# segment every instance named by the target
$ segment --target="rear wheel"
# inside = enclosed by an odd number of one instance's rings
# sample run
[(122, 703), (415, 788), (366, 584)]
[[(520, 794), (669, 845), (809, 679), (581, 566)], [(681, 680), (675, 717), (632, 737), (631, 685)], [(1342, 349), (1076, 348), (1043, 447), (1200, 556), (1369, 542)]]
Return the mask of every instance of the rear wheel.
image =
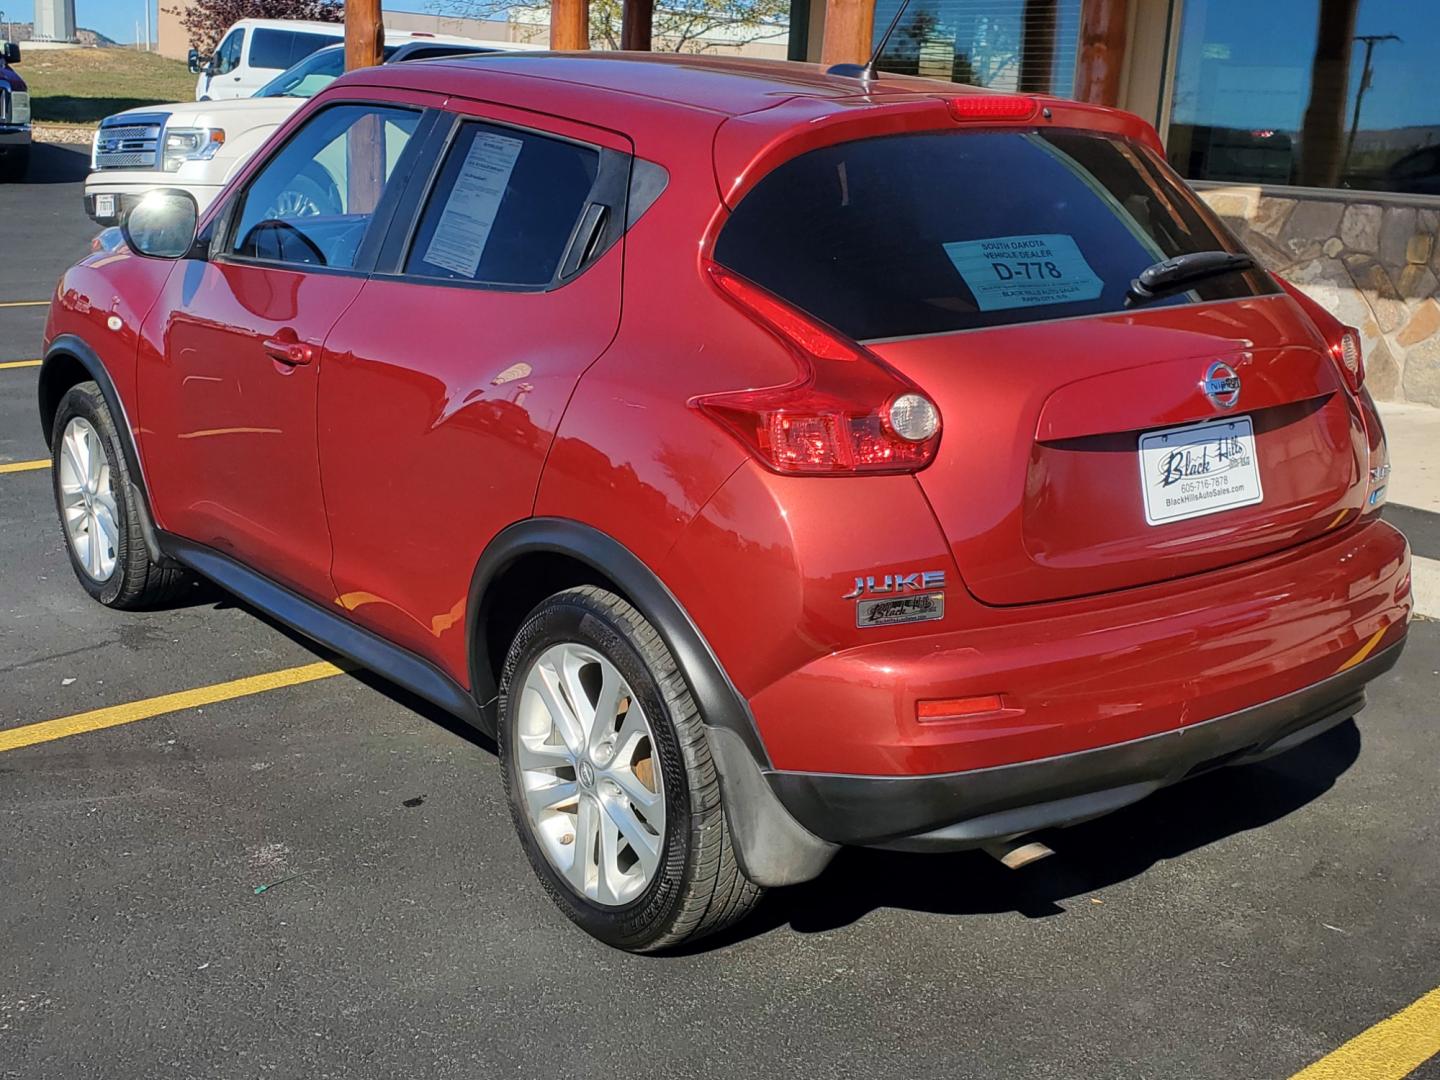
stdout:
[(554, 595), (537, 607), (518, 632), (505, 664), (500, 703), (500, 754), (512, 814), (526, 854), (550, 896), (573, 921), (605, 943), (635, 952), (659, 949), (716, 932), (747, 915), (763, 892), (740, 873), (726, 823), (719, 781), (696, 706), (670, 652), (649, 622), (624, 599), (589, 585)]
[(188, 582), (183, 570), (159, 567), (149, 557), (140, 518), (141, 509), (133, 504), (128, 473), (115, 424), (95, 382), (86, 382), (70, 388), (60, 402), (52, 431), (52, 485), (70, 562), (79, 581), (90, 595), (105, 606), (127, 609), (155, 606), (173, 598)]

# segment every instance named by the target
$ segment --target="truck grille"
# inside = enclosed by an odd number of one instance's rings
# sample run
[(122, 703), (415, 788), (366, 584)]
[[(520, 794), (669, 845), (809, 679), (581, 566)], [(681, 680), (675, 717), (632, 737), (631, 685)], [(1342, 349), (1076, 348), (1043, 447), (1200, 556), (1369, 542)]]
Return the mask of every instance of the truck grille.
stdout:
[(12, 113), (11, 108), (11, 94), (8, 88), (0, 89), (0, 124), (6, 124), (10, 123)]
[(96, 144), (95, 169), (146, 169), (156, 167), (164, 117), (128, 117), (124, 123), (101, 125)]

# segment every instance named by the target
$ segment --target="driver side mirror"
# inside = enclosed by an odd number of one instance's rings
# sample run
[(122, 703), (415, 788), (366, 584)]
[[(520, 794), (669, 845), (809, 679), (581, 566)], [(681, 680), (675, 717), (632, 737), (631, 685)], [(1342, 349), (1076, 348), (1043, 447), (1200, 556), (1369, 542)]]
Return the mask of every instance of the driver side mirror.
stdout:
[(160, 189), (149, 192), (123, 216), (120, 227), (126, 244), (136, 253), (146, 257), (175, 260), (189, 256), (196, 247), (199, 210), (196, 201), (188, 192), (176, 189)]
[(202, 57), (197, 49), (191, 48), (188, 53), (187, 62), (190, 73), (195, 74), (199, 74), (208, 61)]
[(13, 65), (19, 63), (21, 59), (21, 52), (18, 43), (10, 42), (6, 42), (4, 46), (4, 62), (9, 65)]

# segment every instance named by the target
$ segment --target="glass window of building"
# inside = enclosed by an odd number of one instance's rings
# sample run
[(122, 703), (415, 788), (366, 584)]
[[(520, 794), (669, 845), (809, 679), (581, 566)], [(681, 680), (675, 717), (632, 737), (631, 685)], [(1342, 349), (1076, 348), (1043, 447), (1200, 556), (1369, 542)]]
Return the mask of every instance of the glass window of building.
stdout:
[[(1070, 95), (1073, 88), (1082, 0), (912, 0), (877, 64), (881, 71), (945, 79), (1000, 90)], [(877, 45), (902, 0), (877, 0), (874, 18), (874, 39)]]
[(1433, 194), (1440, 192), (1440, 3), (1423, 0), (1185, 0), (1181, 19), (1168, 145), (1171, 164), (1189, 179)]

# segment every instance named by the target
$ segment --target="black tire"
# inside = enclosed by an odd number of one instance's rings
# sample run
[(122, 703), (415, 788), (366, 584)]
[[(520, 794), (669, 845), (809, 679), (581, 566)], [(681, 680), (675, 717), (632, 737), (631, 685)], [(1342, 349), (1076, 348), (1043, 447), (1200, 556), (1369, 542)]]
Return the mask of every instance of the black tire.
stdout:
[(28, 174), (31, 158), (31, 147), (26, 146), (13, 150), (0, 157), (0, 182), (6, 182), (17, 183), (25, 181)]
[[(503, 671), (499, 704), (499, 752), (512, 816), (525, 853), (548, 894), (572, 921), (601, 941), (624, 950), (648, 953), (714, 934), (746, 917), (764, 893), (740, 871), (729, 834), (719, 779), (698, 710), (674, 658), (652, 625), (625, 600), (600, 588), (585, 586), (552, 595), (529, 615), (511, 645)], [(623, 906), (603, 906), (582, 895), (554, 868), (534, 835), (523, 801), (514, 750), (520, 686), (533, 664), (546, 649), (560, 643), (577, 643), (609, 659), (629, 684), (651, 724), (665, 799), (666, 823), (664, 845), (655, 874), (642, 894)]]
[[(132, 504), (130, 478), (116, 426), (96, 383), (84, 382), (70, 388), (60, 402), (52, 430), (52, 485), (64, 547), (80, 585), (96, 600), (107, 607), (131, 610), (161, 606), (175, 599), (193, 583), (183, 569), (159, 567), (149, 558), (141, 523), (142, 509)], [(62, 438), (72, 418), (86, 419), (100, 438), (109, 468), (116, 509), (118, 540), (115, 550), (116, 564), (113, 572), (105, 580), (97, 580), (79, 560), (65, 527), (61, 481)]]

